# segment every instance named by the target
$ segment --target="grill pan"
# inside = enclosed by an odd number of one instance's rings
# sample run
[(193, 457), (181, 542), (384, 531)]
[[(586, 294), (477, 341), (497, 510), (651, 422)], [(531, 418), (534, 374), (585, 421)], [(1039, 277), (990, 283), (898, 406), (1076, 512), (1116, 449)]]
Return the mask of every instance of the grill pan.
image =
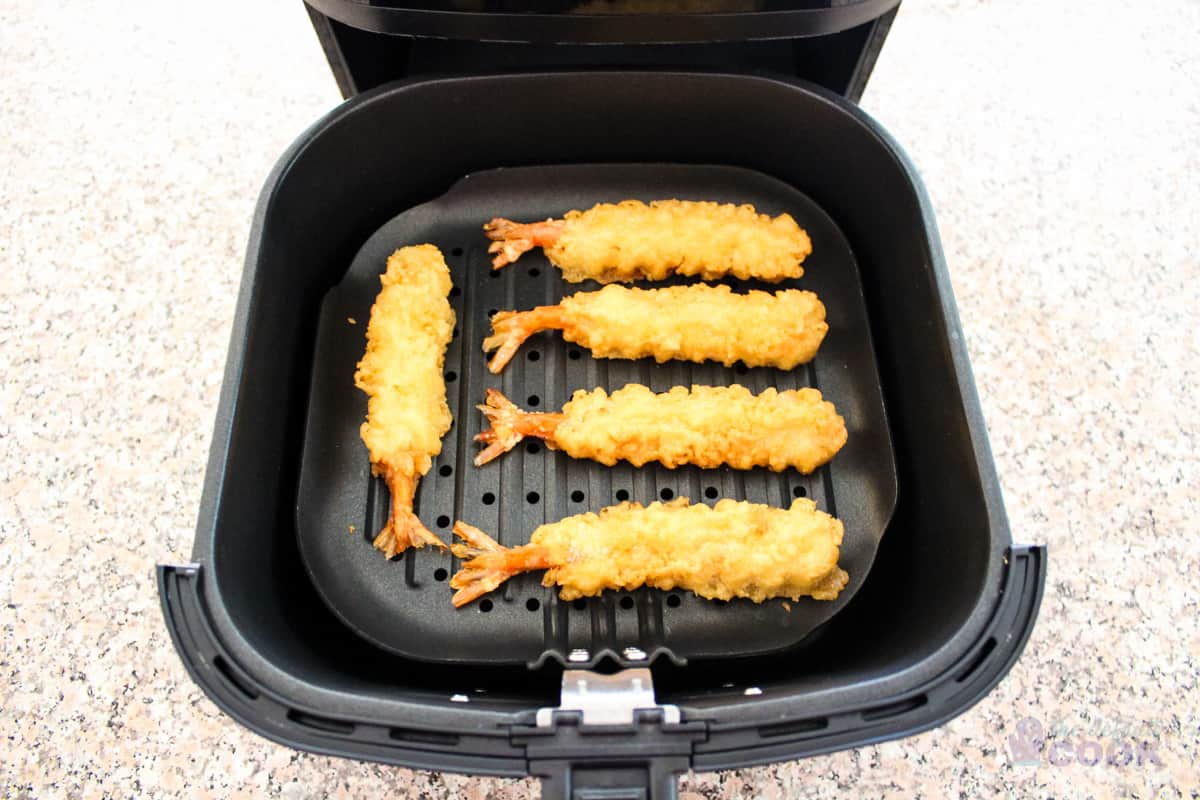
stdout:
[[(296, 521), (302, 558), (323, 598), (347, 625), (375, 644), (410, 657), (436, 661), (541, 664), (547, 657), (572, 666), (593, 666), (605, 657), (629, 667), (664, 655), (681, 665), (690, 659), (760, 654), (794, 646), (848, 603), (866, 579), (897, 497), (895, 468), (858, 269), (845, 236), (815, 203), (792, 187), (755, 171), (720, 166), (608, 164), (499, 169), (470, 175), (434, 201), (407, 210), (383, 225), (358, 252), (344, 278), (324, 299), (317, 334)], [(785, 507), (796, 497), (808, 496), (846, 526), (839, 562), (851, 580), (835, 601), (714, 602), (680, 591), (667, 593), (647, 588), (566, 603), (540, 584), (541, 572), (517, 576), (480, 603), (454, 610), (446, 580), (460, 565), (452, 555), (432, 549), (410, 550), (389, 561), (370, 544), (387, 515), (388, 494), (382, 479), (373, 478), (358, 429), (366, 413), (366, 396), (352, 385), (355, 366), (364, 349), (365, 327), (385, 260), (397, 247), (424, 242), (437, 243), (447, 257), (456, 289), (451, 298), (459, 326), (446, 357), (447, 398), (455, 421), (432, 468), (419, 484), (416, 509), (427, 527), (449, 540), (451, 523), (460, 518), (494, 534), (504, 546), (523, 544), (538, 525), (629, 499), (645, 504), (680, 496), (710, 503), (725, 497)], [(789, 212), (815, 243), (802, 278), (778, 285), (815, 290), (826, 305), (830, 330), (815, 361), (790, 371), (708, 363), (598, 360), (552, 331), (532, 337), (500, 376), (488, 372), (480, 345), (495, 310), (557, 303), (565, 293), (598, 288), (597, 284), (568, 285), (538, 250), (499, 272), (492, 270), (480, 224), (498, 214), (529, 221), (562, 215), (568, 209), (627, 199), (673, 198), (748, 203), (770, 215)], [(662, 392), (676, 385), (741, 383), (753, 391), (817, 386), (847, 420), (849, 441), (832, 462), (812, 474), (755, 470), (606, 466), (571, 459), (532, 440), (480, 469), (472, 464), (483, 416), (474, 407), (493, 386), (527, 409), (556, 410), (579, 388), (617, 389), (635, 381)], [(735, 291), (753, 285), (734, 281)]]

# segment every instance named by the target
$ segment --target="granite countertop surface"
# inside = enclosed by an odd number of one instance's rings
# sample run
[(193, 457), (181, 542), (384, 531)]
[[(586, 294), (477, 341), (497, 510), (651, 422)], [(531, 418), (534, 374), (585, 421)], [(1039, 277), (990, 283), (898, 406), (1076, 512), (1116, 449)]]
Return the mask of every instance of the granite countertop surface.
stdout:
[[(1069, 3), (911, 0), (902, 8), (862, 103), (913, 155), (932, 196), (1015, 537), (1050, 546), (1049, 577), (1038, 623), (1018, 665), (982, 702), (942, 727), (910, 738), (773, 766), (681, 777), (683, 798), (1094, 796), (1195, 797), (1200, 785), (1197, 606), (1200, 414), (1200, 7), (1195, 1)], [(37, 797), (536, 797), (536, 782), (445, 775), (302, 754), (253, 735), (219, 711), (186, 675), (162, 624), (152, 567), (189, 556), (250, 219), (258, 190), (284, 147), (340, 99), (300, 2), (114, 3), (9, 1), (0, 6), (0, 532), (0, 794)], [(1030, 718), (1072, 749), (1018, 764), (1007, 739)], [(1146, 741), (1141, 764), (1091, 764), (1087, 742)]]

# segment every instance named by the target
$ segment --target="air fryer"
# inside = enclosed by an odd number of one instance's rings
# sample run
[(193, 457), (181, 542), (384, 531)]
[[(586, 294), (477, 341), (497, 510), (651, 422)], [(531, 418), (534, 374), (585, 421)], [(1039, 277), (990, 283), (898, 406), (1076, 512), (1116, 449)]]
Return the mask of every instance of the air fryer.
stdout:
[[(176, 647), (193, 678), (225, 712), (264, 736), (296, 748), (351, 758), (468, 773), (542, 777), (544, 797), (671, 797), (677, 773), (779, 761), (904, 736), (939, 725), (985, 696), (1014, 663), (1033, 625), (1045, 576), (1045, 549), (1012, 544), (930, 204), (915, 169), (891, 136), (854, 105), (895, 12), (895, 2), (803, 3), (680, 4), (680, 11), (633, 15), (631, 3), (542, 3), (525, 12), (504, 3), (405, 4), (316, 0), (307, 8), (347, 101), (300, 136), (269, 176), (255, 212), (191, 563), (158, 569), (164, 613)], [(743, 497), (781, 505), (802, 494), (834, 508), (866, 552), (853, 593), (834, 607), (789, 615), (779, 603), (712, 602), (649, 590), (562, 604), (533, 577), (463, 610), (449, 608), (450, 557), (423, 551), (387, 562), (361, 534), (379, 521), (385, 490), (369, 478), (366, 451), (347, 438), (359, 402), (342, 390), (362, 340), (335, 321), (368, 302), (371, 264), (416, 235), (441, 245), (461, 293), (454, 300), (461, 328), (447, 359), (454, 426), (418, 497), (418, 513), (434, 531), (452, 516), (528, 534), (539, 522), (629, 499)], [(484, 238), (471, 230), (492, 198), (496, 213), (548, 213), (619, 196), (655, 197), (721, 194), (799, 213), (828, 245), (798, 286), (815, 279), (830, 311), (831, 334), (812, 368), (793, 375), (708, 365), (599, 364), (552, 336), (537, 341), (541, 367), (486, 374), (478, 343), (488, 310), (559, 297), (567, 288), (540, 255), (529, 254), (507, 275), (491, 278)], [(485, 383), (558, 404), (571, 389), (631, 380), (657, 386), (690, 381), (819, 386), (839, 397), (856, 449), (813, 476), (594, 467), (542, 450), (476, 471), (469, 437), (481, 424), (472, 407)], [(320, 529), (348, 515), (359, 535)]]

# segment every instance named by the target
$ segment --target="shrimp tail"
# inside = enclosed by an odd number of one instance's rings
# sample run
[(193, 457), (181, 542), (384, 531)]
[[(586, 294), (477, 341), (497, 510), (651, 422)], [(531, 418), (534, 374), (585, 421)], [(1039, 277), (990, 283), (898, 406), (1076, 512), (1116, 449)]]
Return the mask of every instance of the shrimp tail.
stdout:
[(537, 332), (553, 329), (562, 329), (565, 325), (563, 310), (561, 306), (541, 306), (525, 312), (505, 311), (497, 313), (491, 318), (493, 333), (483, 341), (483, 352), (496, 351), (488, 363), (488, 369), (495, 374), (499, 374), (509, 362), (526, 339)]
[(505, 549), (484, 532), (462, 521), (457, 521), (453, 529), (454, 533), (467, 543), (452, 545), (452, 552), (459, 558), (464, 560), (463, 568), (450, 579), (450, 586), (457, 590), (452, 599), (454, 607), (461, 607), (496, 589), (511, 577), (524, 572), (548, 568), (552, 566), (547, 548), (531, 544)]
[(391, 495), (391, 506), (388, 521), (373, 542), (375, 547), (382, 551), (389, 559), (411, 547), (419, 548), (430, 545), (446, 550), (446, 544), (424, 526), (413, 511), (413, 500), (417, 478), (414, 474), (382, 463), (378, 468), (388, 487)]
[(518, 223), (502, 218), (496, 218), (484, 225), (484, 230), (492, 243), (489, 247), (489, 253), (497, 254), (493, 260), (493, 269), (499, 269), (516, 261), (521, 255), (535, 247), (546, 247), (555, 244), (563, 232), (564, 221), (549, 219), (543, 222), (527, 223)]
[(492, 427), (479, 433), (474, 440), (488, 444), (474, 459), (475, 466), (481, 466), (513, 448), (527, 436), (550, 440), (563, 417), (562, 413), (526, 413), (510, 401), (498, 390), (489, 387), (485, 396), (485, 404), (477, 406), (486, 416)]

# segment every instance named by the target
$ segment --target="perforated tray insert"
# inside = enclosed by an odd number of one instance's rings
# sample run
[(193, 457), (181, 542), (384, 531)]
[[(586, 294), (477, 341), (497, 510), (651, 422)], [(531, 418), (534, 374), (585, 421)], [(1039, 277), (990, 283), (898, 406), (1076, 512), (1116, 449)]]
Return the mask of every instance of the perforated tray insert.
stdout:
[[(360, 250), (341, 283), (329, 292), (322, 305), (315, 350), (296, 522), (303, 559), (322, 598), (349, 627), (379, 646), (414, 658), (448, 662), (541, 664), (546, 658), (588, 666), (607, 656), (626, 666), (666, 656), (676, 660), (759, 654), (793, 646), (844, 607), (866, 578), (896, 500), (895, 466), (858, 271), (848, 243), (831, 219), (804, 194), (763, 174), (733, 167), (682, 165), (573, 165), (493, 170), (465, 177), (437, 200), (405, 211), (380, 228)], [(368, 454), (357, 432), (366, 412), (366, 397), (353, 385), (354, 368), (364, 349), (366, 324), (387, 258), (397, 247), (428, 241), (443, 249), (455, 286), (451, 299), (459, 323), (446, 357), (447, 394), (454, 421), (432, 470), (420, 481), (416, 510), (425, 524), (448, 541), (456, 518), (478, 526), (506, 545), (524, 544), (538, 525), (628, 499), (644, 503), (681, 496), (709, 503), (728, 497), (785, 507), (795, 496), (808, 496), (846, 525), (840, 563), (850, 574), (850, 583), (836, 601), (712, 602), (681, 591), (608, 592), (598, 598), (562, 603), (537, 573), (518, 576), (483, 601), (454, 610), (447, 579), (459, 565), (450, 554), (424, 548), (388, 560), (370, 544), (387, 517), (388, 495), (383, 482), (371, 477)], [(537, 221), (602, 201), (672, 198), (751, 203), (765, 214), (792, 213), (814, 242), (803, 278), (775, 286), (815, 290), (826, 305), (830, 331), (814, 363), (790, 371), (675, 362), (599, 360), (550, 331), (530, 338), (500, 377), (487, 372), (481, 347), (493, 311), (556, 303), (565, 294), (598, 288), (595, 284), (568, 284), (537, 250), (500, 272), (492, 272), (481, 225), (494, 216)], [(474, 408), (492, 386), (523, 407), (557, 411), (576, 389), (617, 388), (636, 381), (661, 392), (675, 385), (740, 383), (755, 391), (817, 386), (846, 419), (850, 439), (831, 464), (813, 473), (619, 466), (570, 459), (531, 440), (482, 468), (472, 466), (483, 416)], [(730, 281), (736, 289), (773, 287)]]

